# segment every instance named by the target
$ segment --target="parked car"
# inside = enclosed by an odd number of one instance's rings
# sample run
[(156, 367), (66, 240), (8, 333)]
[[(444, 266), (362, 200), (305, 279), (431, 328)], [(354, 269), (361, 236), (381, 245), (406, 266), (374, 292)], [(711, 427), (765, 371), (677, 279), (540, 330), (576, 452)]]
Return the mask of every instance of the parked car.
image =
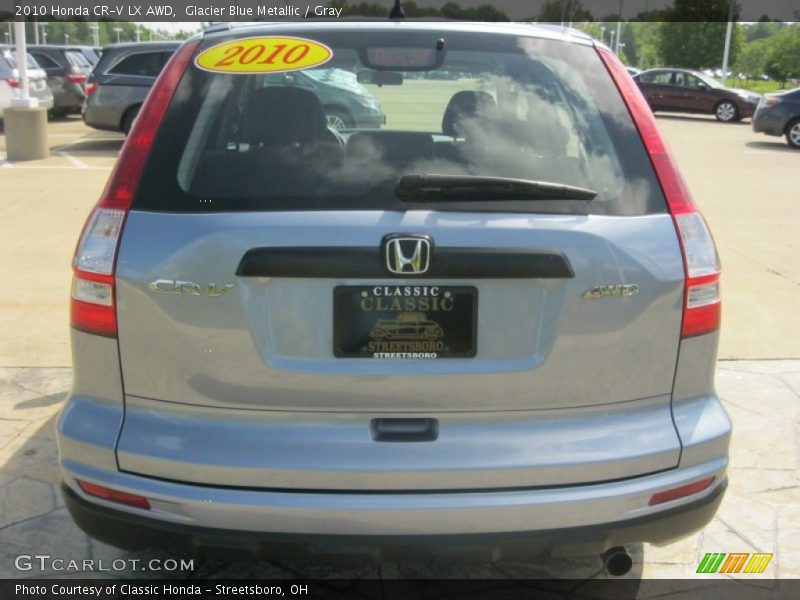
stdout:
[[(731, 424), (713, 386), (720, 321), (719, 262), (711, 235), (667, 151), (650, 108), (616, 56), (587, 36), (524, 24), (422, 23), (410, 21), (214, 24), (178, 48), (145, 102), (76, 248), (71, 301), (74, 384), (57, 424), (63, 492), (71, 516), (90, 536), (121, 547), (228, 548), (284, 556), (293, 546), (313, 545), (314, 554), (474, 553), (482, 557), (529, 556), (557, 544), (559, 555), (603, 553), (610, 573), (623, 575), (633, 564), (624, 544), (673, 541), (709, 523), (724, 495)], [(295, 72), (320, 66), (354, 73), (365, 69), (384, 73), (381, 94), (388, 127), (335, 131), (315, 91), (273, 80), (275, 68)], [(457, 91), (419, 99), (420, 81), (404, 82), (400, 73), (429, 70), (464, 73)]]
[(760, 99), (760, 95), (744, 90), (727, 88), (716, 80), (699, 72), (680, 69), (653, 69), (642, 72), (634, 77), (653, 111), (662, 111), (707, 114), (713, 114), (721, 122), (733, 122), (752, 116)]
[(788, 144), (792, 147), (800, 149), (800, 88), (784, 92), (765, 94), (759, 103), (752, 121), (753, 131), (775, 136), (785, 135)]
[(337, 130), (356, 128), (377, 128), (386, 122), (378, 100), (358, 81), (355, 73), (340, 69), (326, 69), (322, 68), (266, 75), (267, 82), (277, 85), (296, 86), (313, 92), (322, 104), (329, 126)]
[(28, 46), (28, 50), (47, 75), (47, 81), (53, 96), (54, 101), (51, 112), (53, 116), (61, 116), (71, 113), (80, 112), (86, 95), (83, 87), (92, 66), (78, 46), (45, 45)]
[(454, 72), (442, 70), (433, 70), (425, 73), (425, 79), (440, 80), (458, 80), (460, 76), (459, 72)]
[(155, 80), (180, 43), (177, 42), (133, 43), (115, 44), (104, 48), (101, 59), (93, 69), (87, 81), (86, 88), (87, 97), (83, 111), (84, 122), (93, 128), (112, 131), (128, 132)]
[[(2, 119), (4, 110), (12, 106), (13, 100), (21, 97), (22, 90), (16, 58), (16, 49), (11, 46), (0, 45), (0, 119)], [(46, 74), (39, 66), (33, 57), (28, 53), (27, 60), (27, 70), (29, 81), (29, 95), (37, 99), (40, 106), (50, 109), (53, 104), (53, 97), (47, 84)]]
[(101, 48), (92, 46), (78, 46), (77, 47), (92, 66), (93, 67), (99, 62), (101, 53)]

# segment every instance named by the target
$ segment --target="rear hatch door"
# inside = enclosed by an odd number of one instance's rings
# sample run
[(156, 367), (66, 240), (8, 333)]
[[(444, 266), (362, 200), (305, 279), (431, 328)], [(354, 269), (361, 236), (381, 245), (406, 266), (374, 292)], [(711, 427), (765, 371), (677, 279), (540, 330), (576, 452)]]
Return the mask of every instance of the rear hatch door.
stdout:
[[(493, 98), (492, 115), (471, 114), (465, 137), (443, 135), (442, 115), (458, 103), (451, 83), (412, 79), (395, 88), (371, 86), (387, 114), (387, 128), (370, 132), (326, 132), (321, 104), (312, 92), (287, 85), (272, 90), (266, 78), (209, 73), (190, 66), (156, 140), (121, 241), (117, 269), (119, 338), (127, 412), (117, 451), (120, 468), (137, 473), (214, 484), (288, 488), (399, 489), (450, 489), (569, 484), (634, 476), (675, 467), (681, 450), (669, 408), (682, 316), (683, 268), (676, 234), (642, 144), (621, 100), (592, 47), (532, 38), (495, 40), (497, 47), (472, 49), (470, 35), (452, 36), (453, 71), (474, 70), (459, 85), (475, 99)], [(433, 170), (456, 173), (466, 165), (486, 176), (518, 176), (596, 190), (595, 199), (507, 197), (489, 189), (467, 198), (432, 192), (432, 197), (402, 200), (393, 191), (398, 177)], [(415, 419), (426, 440), (415, 444), (382, 443), (377, 419)], [(372, 42), (352, 33), (323, 38), (341, 62), (329, 66), (345, 69), (361, 56), (353, 44)], [(496, 63), (519, 69), (519, 43), (528, 48), (530, 64), (511, 81), (486, 70)], [(424, 88), (432, 95), (422, 117), (412, 109)], [(397, 44), (427, 43), (430, 31), (396, 39)], [(375, 44), (389, 33), (377, 28)], [(367, 141), (375, 152), (362, 154)]]

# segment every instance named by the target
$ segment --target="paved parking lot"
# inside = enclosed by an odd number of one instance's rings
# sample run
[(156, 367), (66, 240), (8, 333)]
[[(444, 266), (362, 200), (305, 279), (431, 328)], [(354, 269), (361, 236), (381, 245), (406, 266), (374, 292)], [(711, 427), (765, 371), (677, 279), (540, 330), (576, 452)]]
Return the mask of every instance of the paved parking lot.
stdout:
[[(718, 516), (703, 532), (667, 548), (633, 547), (636, 565), (630, 577), (663, 578), (692, 576), (704, 552), (773, 552), (773, 560), (764, 575), (747, 578), (750, 585), (772, 586), (776, 577), (800, 577), (800, 314), (795, 309), (800, 283), (797, 241), (800, 217), (796, 186), (800, 152), (789, 150), (781, 139), (754, 135), (747, 124), (723, 125), (706, 118), (658, 116), (691, 189), (714, 231), (723, 263), (724, 320), (717, 387), (735, 423), (730, 488)], [(125, 554), (88, 539), (70, 523), (58, 493), (54, 420), (70, 384), (67, 297), (71, 275), (68, 263), (86, 214), (98, 198), (122, 141), (120, 136), (90, 130), (75, 118), (49, 124), (51, 158), (17, 165), (5, 162), (5, 138), (0, 134), (0, 275), (5, 284), (0, 291), (0, 444), (0, 577), (55, 575), (51, 572), (15, 572), (12, 557), (25, 553), (45, 553), (64, 558), (112, 558)], [(603, 575), (598, 558), (532, 564), (431, 566), (387, 564), (344, 571), (317, 564), (197, 562), (198, 574), (234, 576), (289, 577), (294, 575), (384, 577), (434, 576), (520, 578), (544, 575), (591, 578)], [(645, 580), (641, 597), (648, 597)]]

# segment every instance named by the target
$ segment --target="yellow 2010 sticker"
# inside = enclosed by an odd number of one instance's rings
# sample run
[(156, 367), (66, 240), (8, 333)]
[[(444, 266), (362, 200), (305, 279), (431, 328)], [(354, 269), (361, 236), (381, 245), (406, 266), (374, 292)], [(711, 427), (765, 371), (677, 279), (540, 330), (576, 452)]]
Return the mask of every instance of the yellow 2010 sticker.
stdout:
[(230, 41), (209, 48), (198, 55), (195, 60), (196, 66), (207, 71), (238, 74), (250, 74), (292, 71), (320, 66), (331, 59), (333, 52), (328, 46), (309, 39), (290, 37), (254, 37)]

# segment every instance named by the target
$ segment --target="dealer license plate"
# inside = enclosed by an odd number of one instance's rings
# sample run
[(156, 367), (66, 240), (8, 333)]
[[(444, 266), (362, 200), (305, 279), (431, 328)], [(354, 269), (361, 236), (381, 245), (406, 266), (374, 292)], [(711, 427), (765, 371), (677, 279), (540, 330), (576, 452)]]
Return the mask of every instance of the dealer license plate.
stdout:
[(374, 285), (370, 286), (339, 286), (334, 289), (334, 356), (341, 358), (414, 359), (470, 358), (476, 355), (477, 311), (478, 292), (476, 288), (467, 286), (413, 285)]

